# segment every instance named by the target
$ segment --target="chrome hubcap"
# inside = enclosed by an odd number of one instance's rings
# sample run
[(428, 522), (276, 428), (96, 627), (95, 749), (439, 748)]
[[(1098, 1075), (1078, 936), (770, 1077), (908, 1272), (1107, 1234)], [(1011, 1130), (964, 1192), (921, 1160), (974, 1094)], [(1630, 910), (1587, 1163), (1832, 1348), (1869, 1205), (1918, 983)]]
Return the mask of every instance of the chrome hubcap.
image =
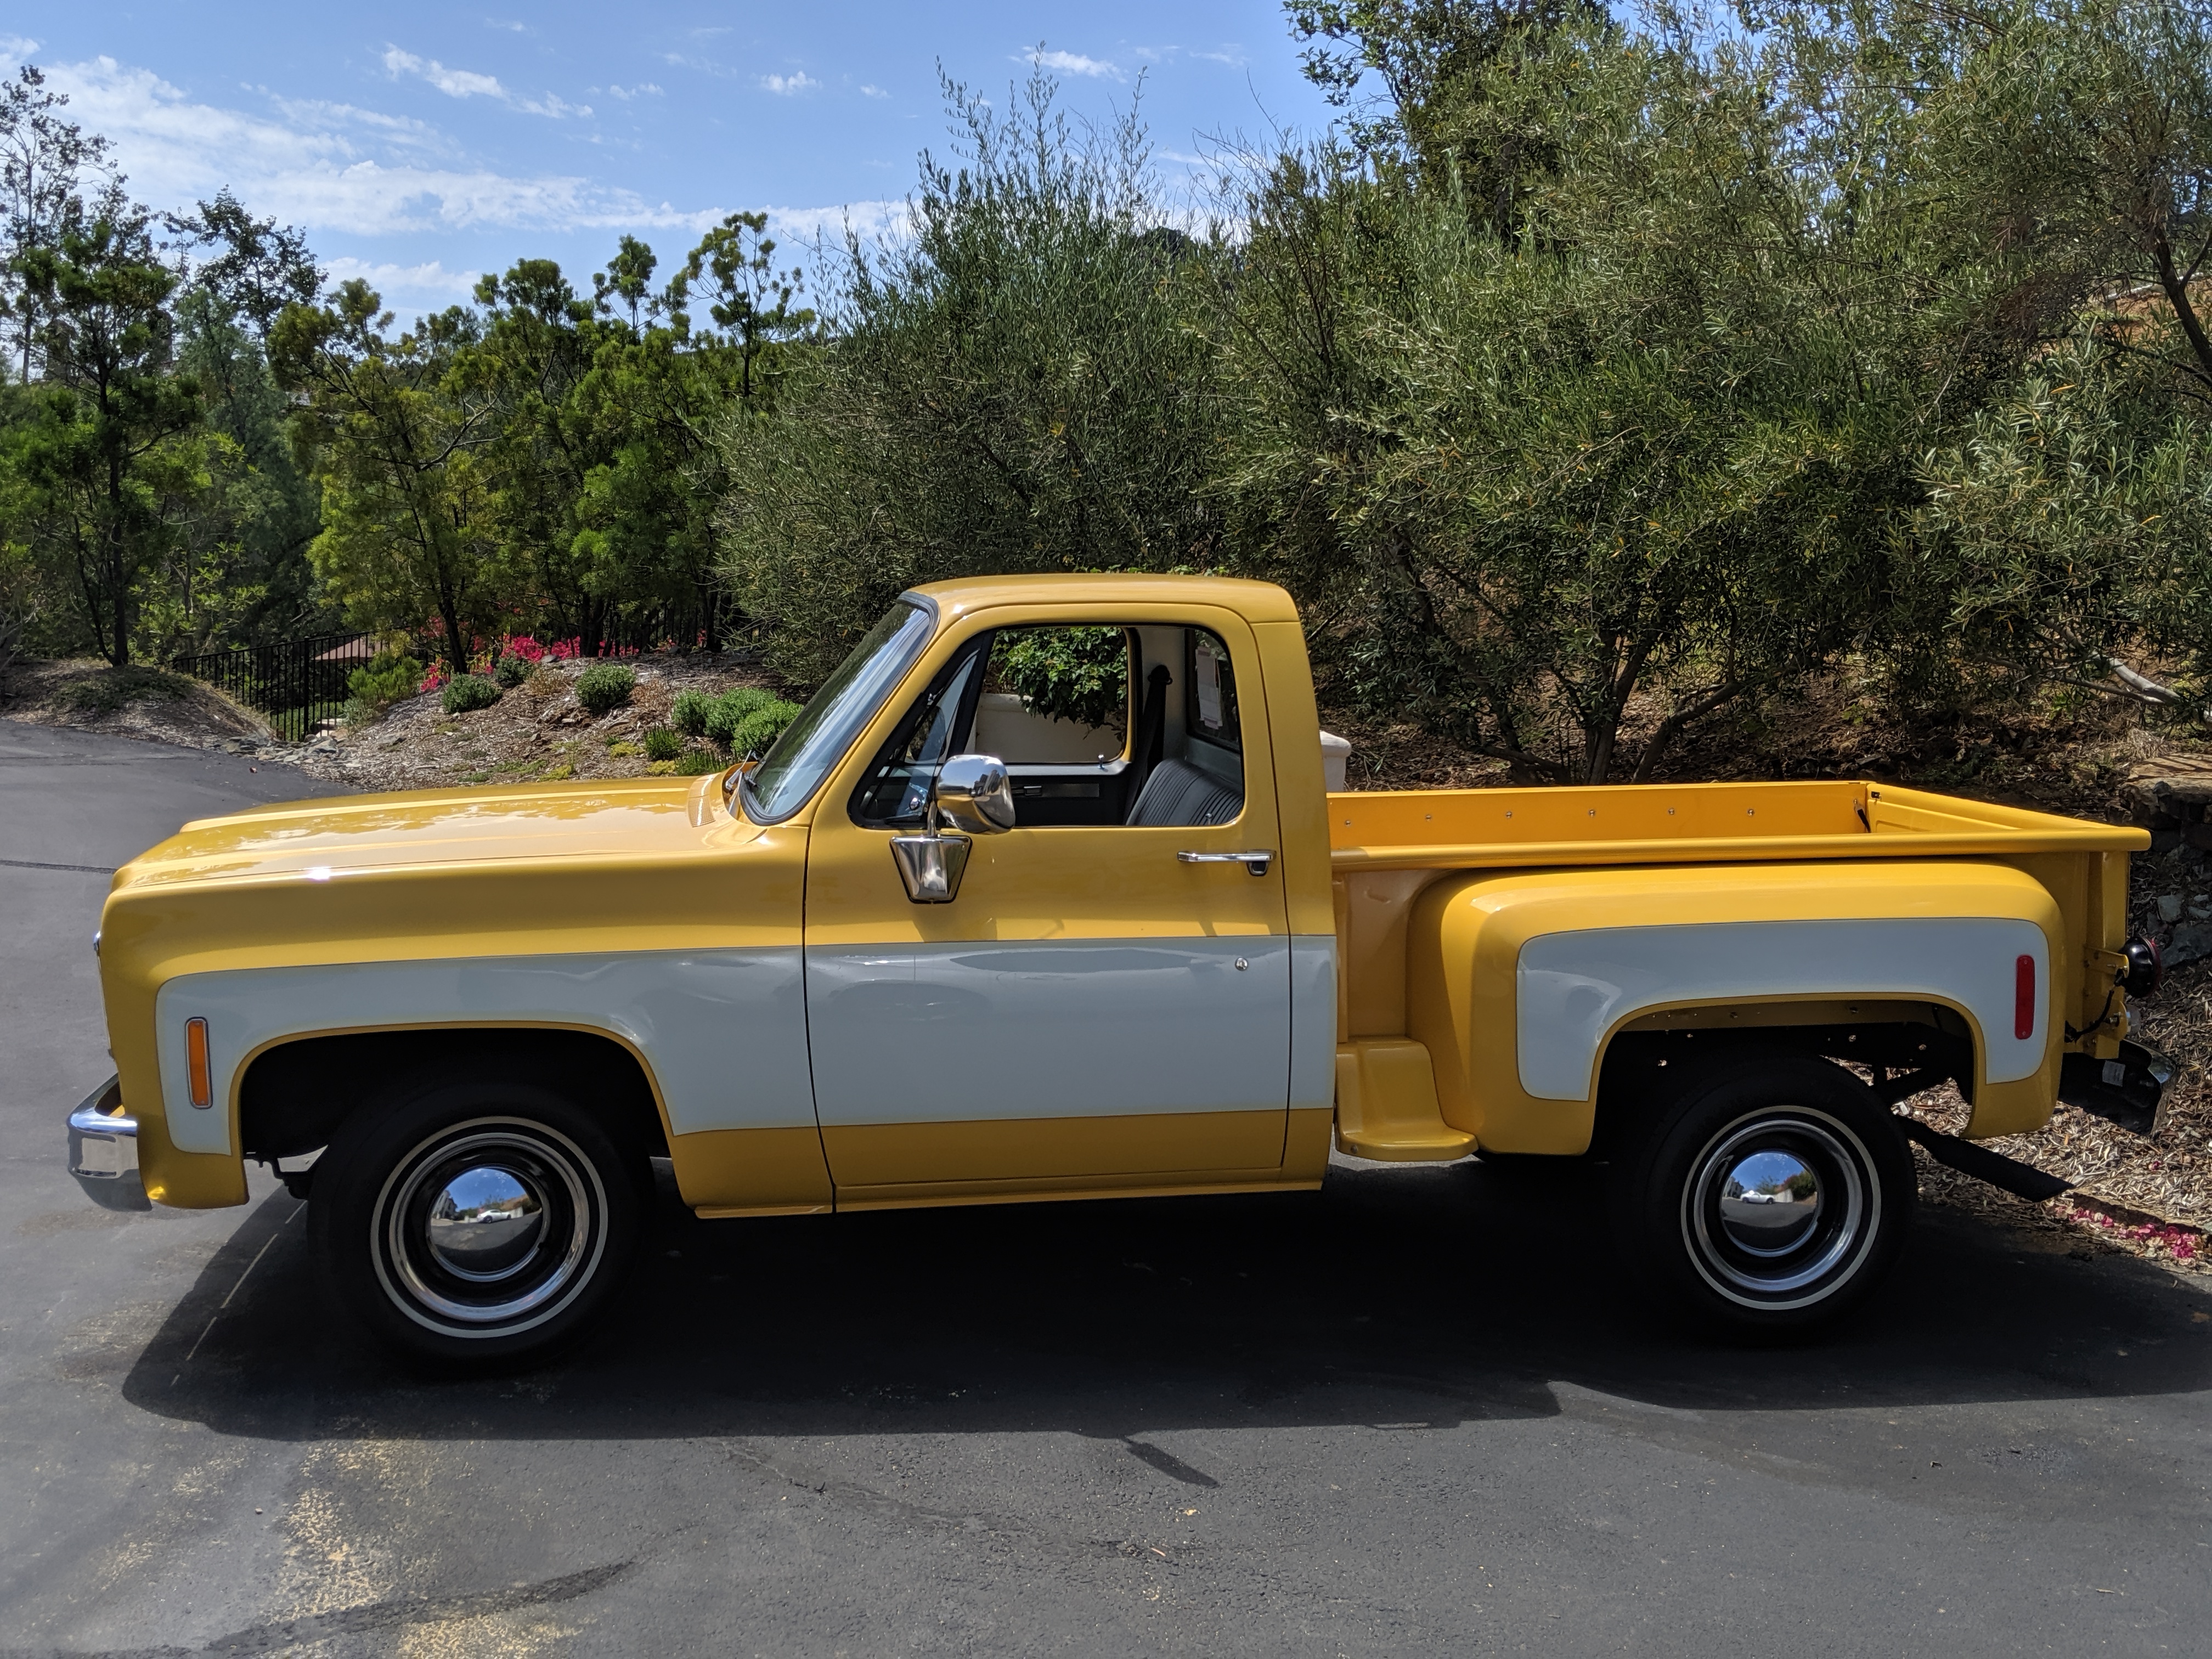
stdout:
[(1716, 1134), (1692, 1162), (1683, 1198), (1683, 1235), (1698, 1273), (1719, 1293), (1743, 1305), (1782, 1310), (1808, 1305), (1833, 1293), (1863, 1263), (1879, 1231), (1881, 1194), (1871, 1158), (1856, 1133), (1838, 1120), (1814, 1109), (1791, 1106), (1766, 1109), (1740, 1118)]
[(403, 1159), (380, 1194), (373, 1239), (379, 1276), (395, 1304), (417, 1323), (452, 1334), (491, 1337), (532, 1328), (560, 1311), (588, 1281), (604, 1248), (605, 1199), (598, 1172), (570, 1140), (539, 1123), (480, 1119), (441, 1132)]

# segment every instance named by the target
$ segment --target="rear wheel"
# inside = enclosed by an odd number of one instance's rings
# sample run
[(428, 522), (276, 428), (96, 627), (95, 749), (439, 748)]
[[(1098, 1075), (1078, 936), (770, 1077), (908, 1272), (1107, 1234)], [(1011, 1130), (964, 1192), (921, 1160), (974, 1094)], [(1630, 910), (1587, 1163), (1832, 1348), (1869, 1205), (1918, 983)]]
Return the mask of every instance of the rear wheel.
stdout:
[(1873, 1289), (1893, 1262), (1913, 1212), (1917, 1186), (1909, 1150), (1892, 1116), (1854, 1077), (1832, 1063), (1793, 1054), (1763, 1054), (1723, 1063), (1681, 1090), (1637, 1154), (1623, 1160), (1620, 1210), (1639, 1268), (1662, 1289), (1710, 1319), (1741, 1329), (1801, 1331), (1836, 1317)]
[(357, 1110), (319, 1164), (309, 1219), (324, 1268), (343, 1301), (380, 1340), (410, 1357), (447, 1365), (513, 1362), (544, 1354), (577, 1336), (605, 1307), (633, 1256), (639, 1224), (639, 1174), (597, 1121), (557, 1091), (527, 1082), (483, 1078), (402, 1090)]

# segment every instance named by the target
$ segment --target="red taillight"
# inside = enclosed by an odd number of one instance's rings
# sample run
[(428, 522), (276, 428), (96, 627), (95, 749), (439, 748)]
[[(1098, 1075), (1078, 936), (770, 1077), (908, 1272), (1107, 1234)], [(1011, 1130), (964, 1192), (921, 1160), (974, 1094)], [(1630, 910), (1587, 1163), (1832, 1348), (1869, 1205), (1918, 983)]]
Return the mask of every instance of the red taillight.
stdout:
[(2027, 1040), (2033, 1036), (2035, 1025), (2036, 1005), (2036, 975), (2034, 958), (2023, 953), (2015, 959), (2015, 1009), (2014, 1034), (2017, 1040)]
[(185, 1028), (188, 1096), (192, 1107), (204, 1109), (210, 1106), (212, 1096), (207, 1021), (201, 1018), (194, 1018), (187, 1021)]

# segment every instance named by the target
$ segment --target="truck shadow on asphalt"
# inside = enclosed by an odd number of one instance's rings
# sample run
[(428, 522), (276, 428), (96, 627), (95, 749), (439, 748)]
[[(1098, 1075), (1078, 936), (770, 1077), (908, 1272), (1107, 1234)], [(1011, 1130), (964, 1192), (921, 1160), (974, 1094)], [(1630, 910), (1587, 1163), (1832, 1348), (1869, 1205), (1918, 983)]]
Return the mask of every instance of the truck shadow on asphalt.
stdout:
[(1413, 1430), (1561, 1412), (1560, 1384), (1661, 1412), (1742, 1413), (2115, 1397), (2212, 1388), (2212, 1296), (2121, 1255), (2053, 1252), (1958, 1211), (1926, 1207), (1897, 1272), (1863, 1310), (1802, 1346), (1753, 1346), (1686, 1330), (1642, 1302), (1606, 1228), (1601, 1189), (1585, 1170), (1502, 1174), (1470, 1162), (1438, 1169), (1334, 1168), (1322, 1194), (955, 1208), (770, 1220), (699, 1222), (680, 1206), (667, 1179), (646, 1251), (616, 1315), (585, 1346), (545, 1366), (506, 1376), (447, 1382), (411, 1374), (362, 1340), (321, 1295), (295, 1201), (280, 1191), (260, 1201), (174, 1308), (125, 1377), (125, 1397), (148, 1412), (251, 1437), (616, 1438), (1054, 1430), (1111, 1438), (1180, 1427), (1382, 1424)]

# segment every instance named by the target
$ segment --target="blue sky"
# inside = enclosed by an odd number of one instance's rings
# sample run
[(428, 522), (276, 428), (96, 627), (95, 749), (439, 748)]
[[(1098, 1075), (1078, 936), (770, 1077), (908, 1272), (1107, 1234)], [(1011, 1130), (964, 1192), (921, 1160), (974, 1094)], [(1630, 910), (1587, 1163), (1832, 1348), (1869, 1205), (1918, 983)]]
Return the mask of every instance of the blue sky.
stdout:
[(738, 209), (769, 210), (787, 249), (848, 216), (865, 228), (885, 223), (913, 184), (919, 150), (945, 148), (937, 65), (1000, 101), (1041, 42), (1070, 108), (1098, 119), (1127, 106), (1138, 85), (1166, 184), (1199, 176), (1213, 141), (1322, 128), (1330, 112), (1300, 75), (1277, 0), (1138, 0), (1119, 5), (843, 3), (481, 9), (404, 3), (367, 12), (294, 3), (120, 7), (94, 3), (25, 8), (0, 29), (0, 66), (35, 61), (71, 99), (71, 116), (115, 141), (135, 194), (158, 207), (185, 206), (228, 184), (254, 211), (304, 226), (334, 276), (367, 275), (403, 315), (463, 300), (475, 275), (527, 254), (556, 258), (580, 284), (627, 231), (652, 243), (666, 270), (717, 216)]

